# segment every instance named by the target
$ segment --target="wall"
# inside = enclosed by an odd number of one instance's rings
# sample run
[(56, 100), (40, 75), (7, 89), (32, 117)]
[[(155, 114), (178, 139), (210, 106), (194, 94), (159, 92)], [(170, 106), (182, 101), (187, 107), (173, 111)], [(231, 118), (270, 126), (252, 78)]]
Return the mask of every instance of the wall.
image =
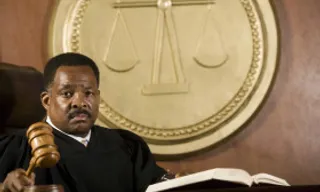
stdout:
[[(184, 171), (193, 172), (218, 167), (236, 167), (246, 169), (251, 173), (266, 172), (282, 177), (294, 184), (311, 184), (320, 183), (320, 132), (318, 120), (320, 116), (320, 69), (319, 65), (320, 59), (320, 26), (318, 21), (320, 17), (320, 0), (273, 0), (279, 23), (280, 29), (281, 43), (278, 73), (268, 98), (257, 115), (239, 132), (224, 143), (215, 148), (196, 156), (173, 162), (159, 162), (159, 164), (174, 171)], [(46, 27), (48, 20), (48, 14), (53, 1), (33, 0), (0, 0), (0, 61), (8, 62), (23, 65), (33, 66), (42, 71), (45, 59), (44, 54)]]
[(33, 66), (42, 72), (45, 61), (45, 45), (46, 31), (48, 18), (53, 1), (47, 0), (1, 0), (0, 3), (0, 61), (3, 62), (11, 63), (23, 66)]

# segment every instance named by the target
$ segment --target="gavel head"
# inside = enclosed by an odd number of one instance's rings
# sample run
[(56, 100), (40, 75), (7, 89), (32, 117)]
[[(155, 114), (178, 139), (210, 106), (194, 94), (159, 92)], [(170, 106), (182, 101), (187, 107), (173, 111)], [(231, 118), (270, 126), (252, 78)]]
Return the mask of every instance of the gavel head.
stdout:
[(42, 122), (39, 122), (32, 124), (28, 129), (26, 134), (28, 138), (29, 145), (31, 146), (32, 150), (32, 159), (34, 162), (36, 167), (45, 168), (49, 168), (54, 166), (60, 159), (60, 155), (58, 151), (58, 149), (54, 142), (54, 137), (52, 132), (52, 128), (47, 124)]

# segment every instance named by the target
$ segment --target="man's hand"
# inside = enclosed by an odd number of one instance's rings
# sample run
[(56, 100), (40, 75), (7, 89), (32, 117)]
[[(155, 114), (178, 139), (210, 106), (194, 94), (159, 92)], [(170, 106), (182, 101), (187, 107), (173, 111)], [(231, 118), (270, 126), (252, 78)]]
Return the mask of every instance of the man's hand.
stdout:
[(16, 169), (8, 174), (5, 180), (4, 179), (2, 190), (5, 192), (20, 192), (24, 190), (22, 189), (26, 186), (34, 185), (35, 179), (35, 174), (33, 173), (32, 172), (31, 177), (27, 177), (26, 172), (25, 170), (21, 169)]

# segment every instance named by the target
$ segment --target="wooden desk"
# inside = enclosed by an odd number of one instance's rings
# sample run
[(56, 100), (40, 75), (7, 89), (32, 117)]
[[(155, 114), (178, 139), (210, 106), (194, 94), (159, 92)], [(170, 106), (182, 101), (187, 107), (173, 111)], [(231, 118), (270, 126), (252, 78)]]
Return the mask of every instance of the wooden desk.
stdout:
[(217, 189), (209, 189), (185, 190), (181, 191), (177, 190), (171, 191), (174, 192), (320, 192), (320, 185), (312, 185), (308, 186), (296, 186), (284, 187), (274, 186), (254, 187), (250, 187), (252, 188), (246, 187), (229, 188)]

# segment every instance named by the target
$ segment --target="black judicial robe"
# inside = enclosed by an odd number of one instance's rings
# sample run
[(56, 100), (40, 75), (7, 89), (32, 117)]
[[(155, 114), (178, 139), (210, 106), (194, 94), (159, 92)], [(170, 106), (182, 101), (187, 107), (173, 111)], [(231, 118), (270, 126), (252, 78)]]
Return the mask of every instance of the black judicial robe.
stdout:
[[(148, 186), (158, 180), (165, 174), (165, 170), (157, 166), (147, 145), (140, 137), (128, 131), (120, 129), (108, 129), (97, 126), (93, 126), (90, 141), (86, 147), (79, 142), (54, 129), (53, 130), (55, 137), (55, 142), (59, 148), (61, 159), (54, 167), (45, 169), (35, 168), (36, 177), (35, 182), (36, 185), (59, 184), (63, 185), (65, 192), (140, 192), (145, 191)], [(27, 171), (31, 156), (31, 149), (25, 135), (25, 130), (14, 135), (0, 136), (0, 182), (3, 182), (7, 174), (11, 171), (17, 168), (22, 168)]]

